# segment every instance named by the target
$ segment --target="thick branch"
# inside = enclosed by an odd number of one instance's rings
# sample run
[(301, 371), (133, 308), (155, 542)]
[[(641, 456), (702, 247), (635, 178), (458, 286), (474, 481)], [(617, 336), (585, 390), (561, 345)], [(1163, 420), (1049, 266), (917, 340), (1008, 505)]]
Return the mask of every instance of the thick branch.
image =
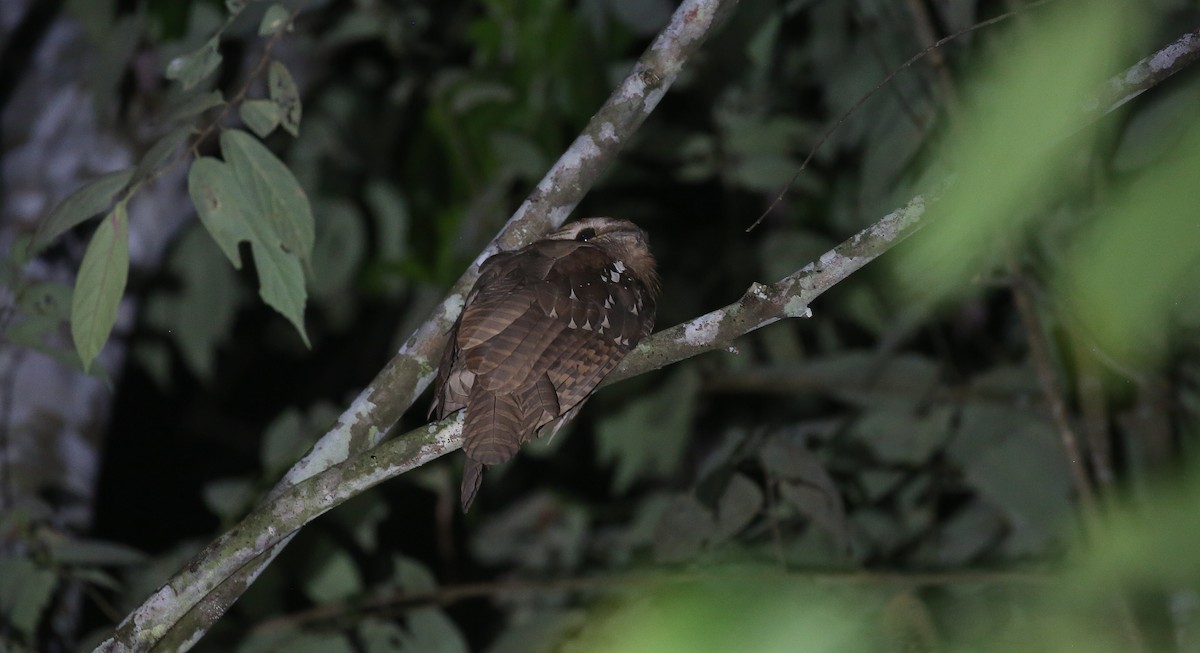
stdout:
[[(375, 447), (432, 380), (446, 334), (462, 308), (463, 298), (477, 276), (478, 264), (499, 250), (524, 246), (562, 223), (661, 99), (685, 63), (710, 33), (736, 6), (737, 0), (685, 0), (639, 62), (495, 238), (483, 251), (428, 320), (412, 336), (305, 457), (294, 466), (271, 492), (266, 505), (256, 512), (275, 536), (256, 539), (251, 547), (246, 539), (221, 536), (200, 554), (186, 568), (126, 618), (96, 651), (187, 651), (232, 604), (290, 539), (289, 523), (304, 524), (293, 519), (267, 525), (268, 510), (286, 497), (297, 500), (292, 488), (324, 470), (332, 470), (353, 455)], [(302, 507), (293, 516), (318, 515), (337, 503), (316, 502), (320, 505)], [(225, 559), (226, 551), (250, 552)]]
[[(207, 596), (247, 569), (257, 572), (263, 552), (274, 553), (304, 524), (365, 490), (462, 447), (462, 412), (392, 439), (280, 491), (195, 557), (199, 564), (189, 564), (142, 606), (172, 606), (193, 596)], [(771, 285), (754, 284), (738, 302), (653, 335), (628, 356), (609, 381), (633, 376), (730, 344), (735, 338), (786, 317), (804, 317), (810, 314), (806, 304), (912, 233), (925, 211), (925, 198), (918, 197), (795, 273)], [(189, 641), (166, 639), (176, 646), (186, 646)], [(197, 614), (206, 612), (207, 601), (196, 608)]]
[[(461, 447), (461, 417), (456, 415), (378, 445), (381, 438), (434, 377), (433, 363), (477, 273), (478, 264), (493, 253), (528, 243), (563, 221), (630, 134), (652, 110), (684, 62), (716, 22), (737, 4), (731, 0), (686, 0), (632, 72), (505, 227), (452, 290), (446, 300), (341, 416), (338, 422), (286, 476), (257, 510), (213, 543), (128, 617), (97, 651), (188, 650), (253, 581), (303, 524), (368, 488)], [(609, 383), (650, 371), (704, 352), (728, 346), (737, 337), (787, 317), (807, 317), (809, 302), (915, 231), (934, 193), (916, 198), (799, 271), (771, 285), (754, 284), (738, 302), (648, 337), (608, 379)], [(1171, 60), (1171, 73), (1197, 57), (1200, 41), (1191, 34), (1142, 61), (1110, 83), (1104, 96), (1121, 98), (1144, 91), (1147, 81), (1136, 72), (1155, 60)]]

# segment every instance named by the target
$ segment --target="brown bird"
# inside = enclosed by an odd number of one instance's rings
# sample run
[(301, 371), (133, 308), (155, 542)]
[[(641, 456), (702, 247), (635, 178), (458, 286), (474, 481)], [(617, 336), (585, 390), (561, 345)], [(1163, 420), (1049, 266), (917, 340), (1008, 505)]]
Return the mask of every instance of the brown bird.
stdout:
[(521, 445), (535, 436), (553, 434), (575, 415), (600, 382), (652, 330), (659, 282), (645, 232), (629, 221), (609, 218), (590, 218), (573, 223), (519, 250), (498, 253), (482, 263), (479, 276), (451, 333), (439, 369), (431, 412), (440, 419), (465, 407), (464, 450), (467, 457), (461, 491), (463, 512), (469, 508), (481, 483), (483, 467), (509, 460)]

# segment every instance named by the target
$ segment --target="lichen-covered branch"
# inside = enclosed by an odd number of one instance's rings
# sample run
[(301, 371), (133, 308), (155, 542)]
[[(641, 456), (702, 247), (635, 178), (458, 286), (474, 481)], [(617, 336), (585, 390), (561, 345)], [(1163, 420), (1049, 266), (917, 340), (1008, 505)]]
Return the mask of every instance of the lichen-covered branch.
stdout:
[(1096, 98), (1085, 107), (1085, 113), (1089, 119), (1096, 119), (1117, 109), (1143, 92), (1155, 86), (1200, 58), (1200, 28), (1198, 28), (1139, 61), (1120, 74), (1110, 78)]
[[(118, 627), (117, 632), (96, 651), (185, 651), (191, 647), (255, 579), (303, 524), (372, 486), (461, 447), (461, 416), (454, 416), (379, 444), (385, 434), (434, 377), (434, 366), (448, 330), (462, 308), (462, 298), (476, 277), (478, 264), (500, 249), (518, 248), (561, 224), (625, 141), (657, 103), (686, 60), (712, 28), (737, 3), (730, 0), (687, 0), (630, 74), (592, 121), (428, 320), (339, 418), (338, 422), (288, 474), (256, 510), (232, 530), (218, 538)], [(606, 384), (653, 370), (704, 352), (727, 347), (735, 338), (784, 318), (808, 316), (810, 302), (915, 231), (936, 192), (917, 197), (795, 273), (771, 285), (755, 284), (735, 303), (650, 336), (606, 380)], [(1200, 48), (1178, 49), (1200, 41), (1194, 33), (1137, 64), (1106, 87), (1106, 97), (1123, 98), (1144, 90), (1147, 79), (1137, 73), (1149, 61), (1172, 52), (1170, 72), (1195, 59)], [(1104, 112), (1087, 114), (1093, 120)]]
[[(457, 413), (440, 422), (420, 427), (353, 456), (274, 494), (232, 529), (221, 536), (194, 558), (201, 564), (189, 564), (142, 606), (147, 610), (165, 610), (194, 595), (203, 598), (190, 614), (216, 619), (224, 612), (210, 612), (226, 605), (206, 597), (230, 597), (224, 588), (247, 571), (258, 574), (260, 556), (276, 553), (289, 537), (307, 522), (373, 486), (459, 449), (462, 444), (462, 413)], [(740, 336), (784, 318), (809, 316), (808, 303), (915, 231), (925, 210), (926, 199), (919, 196), (795, 273), (771, 285), (754, 284), (738, 302), (653, 335), (630, 354), (608, 382), (650, 371), (709, 350), (724, 347)], [(186, 630), (174, 627), (156, 644), (159, 650), (176, 650), (189, 647), (197, 637), (182, 637)]]
[[(282, 548), (293, 532), (281, 520), (288, 516), (268, 507), (302, 499), (296, 493), (299, 484), (325, 470), (336, 475), (348, 459), (377, 445), (431, 381), (447, 332), (463, 306), (461, 300), (476, 278), (479, 263), (499, 250), (521, 247), (562, 224), (666, 92), (686, 62), (711, 32), (736, 6), (737, 0), (685, 0), (637, 64), (496, 237), (483, 251), (430, 317), (411, 337), (306, 456), (293, 467), (269, 495), (263, 507), (252, 515), (266, 530), (252, 542), (227, 533), (204, 550), (188, 566), (123, 621), (97, 651), (187, 651), (232, 604)], [(317, 506), (298, 507), (291, 517), (326, 511), (341, 494), (302, 497), (304, 501), (320, 499)], [(244, 522), (233, 530), (247, 533)]]

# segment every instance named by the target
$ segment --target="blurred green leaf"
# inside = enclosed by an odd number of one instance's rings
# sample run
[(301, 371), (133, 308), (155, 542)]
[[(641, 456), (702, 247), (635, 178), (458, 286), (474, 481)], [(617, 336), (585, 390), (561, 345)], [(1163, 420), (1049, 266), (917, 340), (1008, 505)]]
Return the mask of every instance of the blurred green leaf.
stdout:
[(730, 479), (717, 505), (716, 517), (717, 535), (720, 539), (726, 539), (735, 535), (752, 522), (762, 509), (764, 496), (759, 486), (742, 473), (735, 473)]
[(257, 495), (256, 483), (247, 478), (238, 477), (217, 480), (210, 482), (203, 487), (202, 496), (205, 506), (225, 523), (230, 524), (245, 514), (251, 506)]
[(174, 103), (166, 110), (166, 121), (171, 122), (189, 120), (209, 109), (226, 104), (223, 95), (218, 89), (213, 91), (198, 92), (185, 94), (175, 99)]
[(357, 565), (348, 551), (322, 538), (313, 554), (303, 579), (303, 585), (306, 596), (317, 604), (324, 604), (348, 599), (360, 593), (363, 589), (363, 582)]
[(5, 555), (0, 557), (0, 614), (15, 630), (31, 640), (36, 632), (43, 613), (49, 604), (58, 580), (52, 571), (40, 567), (31, 560), (21, 556)]
[(624, 406), (619, 410), (602, 416), (596, 427), (597, 457), (600, 462), (615, 464), (613, 491), (617, 493), (625, 492), (639, 478), (664, 475), (676, 469), (688, 437), (699, 380), (692, 368), (685, 365), (676, 368), (658, 390)]
[(145, 562), (147, 556), (142, 552), (120, 543), (86, 539), (66, 539), (54, 543), (50, 548), (51, 558), (57, 563), (67, 565), (96, 566), (119, 566), (141, 564)]
[(107, 340), (116, 321), (118, 307), (125, 288), (129, 267), (128, 218), (124, 202), (120, 202), (101, 222), (90, 242), (81, 263), (72, 297), (71, 318), (71, 333), (85, 370), (89, 368)]
[(272, 61), (268, 73), (268, 86), (270, 99), (277, 105), (281, 126), (294, 137), (299, 136), (299, 127), (302, 115), (302, 106), (299, 91), (293, 79), (286, 66), (278, 61)]
[(1003, 406), (973, 403), (965, 406), (959, 418), (958, 431), (947, 450), (953, 461), (962, 466), (965, 478), (969, 485), (1005, 512), (1010, 528), (1004, 549), (1012, 556), (1027, 555), (1046, 550), (1048, 545), (1062, 538), (1071, 509), (1070, 477), (1063, 451), (1056, 434), (1044, 420)]
[(272, 35), (286, 27), (289, 15), (288, 9), (279, 4), (272, 4), (265, 12), (259, 25), (258, 32), (259, 36), (267, 36)]
[(1074, 242), (1057, 293), (1061, 302), (1069, 306), (1081, 326), (1085, 349), (1098, 346), (1105, 355), (1135, 368), (1155, 364), (1164, 359), (1172, 330), (1171, 318), (1181, 304), (1193, 303), (1200, 280), (1200, 241), (1197, 237), (1193, 191), (1195, 172), (1200, 166), (1200, 129), (1192, 126), (1179, 136), (1179, 156), (1160, 162), (1114, 196), (1111, 205), (1104, 207), (1085, 233)]
[(219, 41), (218, 37), (213, 37), (198, 49), (186, 55), (173, 59), (168, 65), (166, 71), (166, 78), (179, 81), (183, 90), (189, 90), (209, 76), (220, 65), (222, 58), (218, 50)]
[(246, 100), (239, 108), (239, 116), (254, 133), (261, 138), (268, 136), (280, 123), (281, 118), (279, 106), (271, 100)]
[(88, 182), (63, 200), (39, 226), (31, 246), (33, 251), (40, 251), (60, 235), (93, 216), (106, 211), (112, 206), (116, 195), (124, 189), (133, 177), (133, 170), (126, 169), (103, 175)]
[(717, 524), (710, 510), (690, 494), (681, 494), (672, 498), (663, 512), (654, 535), (655, 560), (662, 563), (674, 563), (689, 560), (697, 556), (717, 535)]
[(165, 332), (177, 348), (189, 370), (202, 380), (212, 380), (218, 346), (228, 336), (234, 322), (242, 293), (236, 275), (225, 262), (210, 238), (198, 226), (186, 230), (171, 254), (167, 266), (178, 282), (173, 292), (163, 291), (153, 293), (147, 298), (143, 314), (148, 323)]
[(470, 649), (457, 627), (439, 608), (419, 608), (409, 612), (406, 621), (406, 627), (398, 650), (402, 653), (468, 653)]
[(289, 408), (280, 413), (268, 426), (263, 436), (260, 457), (265, 477), (274, 478), (287, 469), (307, 450), (311, 434), (306, 431), (304, 422), (298, 410), (294, 408)]
[(1081, 109), (1107, 76), (1117, 69), (1114, 57), (1134, 27), (1117, 11), (1115, 2), (1096, 2), (1087, 13), (1054, 6), (1041, 13), (1036, 24), (1022, 25), (993, 49), (1000, 54), (978, 86), (963, 133), (954, 140), (957, 155), (951, 165), (955, 180), (940, 200), (928, 208), (927, 225), (903, 252), (894, 273), (910, 294), (918, 293), (926, 300), (943, 297), (967, 286), (973, 275), (1002, 259), (1008, 250), (1004, 243), (1013, 242), (1050, 196), (1065, 190), (1073, 154), (1089, 141)]
[(133, 178), (135, 184), (150, 177), (159, 172), (159, 169), (178, 148), (184, 144), (192, 132), (192, 128), (189, 124), (173, 130), (162, 137), (152, 145), (142, 157), (137, 166)]

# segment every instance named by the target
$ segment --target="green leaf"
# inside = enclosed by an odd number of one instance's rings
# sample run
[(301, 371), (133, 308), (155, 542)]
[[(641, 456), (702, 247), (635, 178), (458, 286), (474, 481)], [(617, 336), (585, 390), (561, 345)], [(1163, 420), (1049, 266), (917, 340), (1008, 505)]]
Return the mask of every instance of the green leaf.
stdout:
[(222, 147), (228, 164), (205, 156), (194, 163), (189, 174), (189, 192), (202, 222), (236, 268), (242, 266), (237, 244), (242, 241), (251, 242), (262, 300), (292, 322), (307, 345), (308, 341), (302, 322), (307, 295), (301, 263), (311, 252), (313, 237), (312, 217), (307, 198), (287, 168), (264, 147), (245, 132), (233, 131), (222, 135)]
[(217, 37), (213, 37), (202, 46), (189, 54), (178, 57), (169, 63), (166, 70), (166, 77), (171, 80), (178, 80), (185, 91), (191, 89), (211, 74), (220, 65), (222, 58), (218, 50), (219, 41)]
[(239, 110), (240, 117), (253, 132), (260, 137), (266, 137), (279, 125), (281, 117), (278, 105), (269, 100), (248, 100), (242, 104)]
[(332, 299), (347, 295), (363, 263), (367, 245), (367, 235), (364, 222), (355, 205), (347, 201), (334, 201), (321, 202), (319, 209), (322, 219), (313, 250), (312, 261), (313, 279), (310, 289), (314, 296)]
[(617, 493), (625, 492), (638, 478), (668, 474), (677, 468), (689, 435), (689, 428), (699, 382), (697, 374), (688, 365), (677, 369), (657, 392), (631, 402), (619, 410), (602, 417), (597, 426), (597, 456), (602, 463), (615, 463), (616, 469), (613, 479), (613, 490)]
[(438, 608), (421, 608), (409, 612), (406, 625), (406, 631), (402, 637), (401, 644), (398, 650), (403, 653), (469, 653), (469, 648), (465, 639), (454, 623)]
[(259, 213), (265, 218), (279, 238), (284, 249), (302, 260), (308, 260), (314, 241), (314, 222), (308, 198), (296, 179), (284, 163), (259, 141), (243, 131), (229, 130), (221, 135), (222, 152), (226, 162), (242, 182)]
[(219, 90), (200, 92), (185, 94), (175, 101), (167, 110), (166, 122), (172, 122), (188, 120), (209, 109), (225, 104), (223, 95)]
[(681, 494), (672, 499), (663, 513), (654, 535), (654, 548), (656, 561), (665, 563), (682, 562), (697, 556), (705, 545), (715, 539), (717, 534), (717, 526), (712, 513), (691, 494)]
[(362, 580), (356, 564), (348, 552), (323, 540), (318, 546), (315, 556), (316, 561), (310, 573), (305, 576), (304, 585), (305, 594), (317, 604), (345, 600), (357, 594), (363, 589)]
[(35, 634), (41, 615), (50, 602), (57, 580), (54, 573), (38, 566), (28, 558), (12, 556), (0, 558), (0, 617), (19, 632), (30, 638)]
[(964, 408), (959, 419), (959, 433), (947, 449), (950, 458), (962, 467), (966, 482), (1005, 513), (1009, 526), (1005, 549), (1010, 555), (1021, 556), (1043, 551), (1065, 531), (1071, 511), (1071, 493), (1070, 476), (1062, 449), (1056, 435), (1047, 422), (1030, 414), (1003, 406), (972, 403)]
[(100, 352), (115, 323), (119, 304), (126, 285), (129, 264), (128, 249), (128, 219), (125, 203), (121, 202), (102, 221), (87, 248), (77, 277), (72, 299), (71, 328), (74, 343), (86, 371)]
[(241, 293), (237, 278), (204, 230), (198, 226), (186, 230), (171, 255), (168, 265), (170, 271), (178, 282), (177, 288), (155, 292), (147, 300), (143, 314), (147, 322), (168, 335), (175, 344), (185, 364), (200, 379), (209, 380), (212, 376), (217, 344), (227, 337), (240, 301)]
[(294, 407), (286, 410), (270, 423), (263, 437), (260, 456), (264, 474), (271, 479), (292, 465), (305, 450), (308, 439), (300, 413)]
[(278, 106), (283, 128), (293, 136), (297, 136), (302, 114), (302, 106), (299, 92), (292, 77), (286, 67), (278, 61), (272, 61), (268, 74), (268, 85), (270, 98)]
[(202, 491), (202, 497), (206, 507), (225, 522), (231, 522), (244, 514), (254, 500), (256, 495), (255, 484), (248, 479), (239, 477), (216, 480), (205, 485)]
[(39, 225), (31, 249), (36, 252), (41, 250), (57, 237), (77, 225), (101, 212), (107, 211), (112, 204), (115, 196), (125, 188), (133, 177), (133, 170), (127, 169), (106, 174), (90, 181), (67, 197), (54, 209), (46, 220)]
[(140, 551), (119, 543), (96, 540), (79, 539), (59, 541), (50, 547), (50, 555), (56, 563), (67, 565), (96, 566), (111, 566), (141, 564), (146, 560), (146, 555)]
[(143, 156), (139, 162), (133, 177), (136, 183), (153, 175), (166, 161), (187, 139), (193, 133), (190, 124), (175, 129), (158, 140)]
[(749, 524), (758, 514), (762, 507), (764, 496), (758, 485), (743, 474), (735, 473), (731, 478), (717, 505), (717, 528), (719, 538), (724, 539), (734, 536)]
[(267, 36), (275, 34), (280, 30), (286, 27), (288, 23), (289, 13), (286, 8), (279, 4), (274, 4), (268, 8), (264, 14), (257, 33), (261, 36)]

